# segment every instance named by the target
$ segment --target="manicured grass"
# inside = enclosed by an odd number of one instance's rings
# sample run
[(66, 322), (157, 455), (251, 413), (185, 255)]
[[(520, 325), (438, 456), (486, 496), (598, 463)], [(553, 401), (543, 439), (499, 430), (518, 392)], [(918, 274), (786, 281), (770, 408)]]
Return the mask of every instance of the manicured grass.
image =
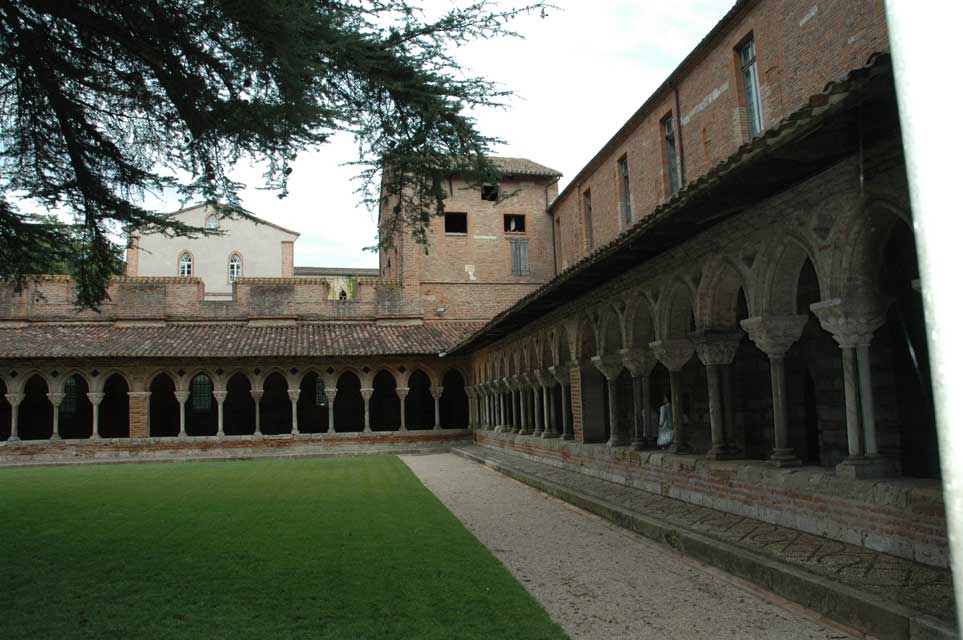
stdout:
[(486, 638), (565, 638), (564, 633), (494, 557), (490, 555), (396, 457), (66, 467), (0, 470), (0, 638), (346, 638)]

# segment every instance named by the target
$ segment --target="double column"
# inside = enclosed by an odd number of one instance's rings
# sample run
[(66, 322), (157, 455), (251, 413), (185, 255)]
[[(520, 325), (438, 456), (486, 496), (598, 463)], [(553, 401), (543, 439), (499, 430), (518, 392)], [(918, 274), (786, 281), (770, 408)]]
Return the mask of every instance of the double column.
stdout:
[(594, 366), (600, 371), (607, 381), (610, 433), (607, 445), (611, 447), (629, 445), (631, 440), (627, 427), (622, 419), (621, 407), (619, 401), (620, 397), (618, 391), (618, 379), (624, 367), (621, 355), (607, 355), (605, 356), (596, 356), (591, 359)]
[(801, 461), (789, 442), (787, 393), (785, 369), (785, 354), (801, 335), (807, 321), (808, 316), (770, 316), (749, 318), (741, 321), (741, 325), (758, 348), (769, 357), (770, 368), (774, 430), (774, 448), (769, 463), (779, 467), (800, 465)]
[(574, 433), (570, 414), (571, 400), (571, 364), (565, 364), (557, 366), (551, 366), (548, 370), (558, 383), (560, 387), (562, 411), (561, 412), (562, 431), (561, 438), (564, 440), (574, 440)]
[(673, 338), (651, 342), (649, 345), (655, 356), (669, 371), (670, 391), (670, 401), (672, 410), (673, 432), (673, 441), (668, 450), (674, 453), (687, 453), (691, 451), (687, 441), (687, 436), (683, 419), (681, 370), (691, 358), (694, 352), (694, 344), (687, 338)]
[(19, 406), (25, 398), (25, 393), (6, 393), (5, 397), (11, 406), (11, 434), (7, 442), (16, 442), (20, 440), (18, 433), (18, 422)]
[(886, 305), (875, 299), (849, 300), (835, 299), (814, 304), (810, 307), (819, 319), (822, 327), (831, 333), (841, 349), (846, 415), (848, 457), (836, 467), (837, 474), (857, 478), (876, 478), (896, 475), (898, 470), (896, 464), (880, 455), (877, 440), (870, 357), (870, 347), (874, 333), (886, 321)]
[(631, 375), (633, 390), (633, 433), (631, 445), (634, 449), (639, 450), (654, 446), (657, 436), (657, 428), (652, 419), (650, 376), (657, 361), (651, 349), (646, 348), (621, 349), (622, 363)]
[(704, 330), (690, 334), (695, 347), (696, 353), (706, 369), (707, 385), (712, 446), (706, 456), (711, 459), (730, 459), (738, 457), (738, 449), (732, 444), (733, 428), (732, 420), (734, 413), (732, 405), (729, 370), (743, 335), (741, 331), (717, 331)]
[(558, 438), (560, 434), (558, 428), (556, 409), (553, 397), (553, 390), (556, 385), (556, 381), (548, 369), (541, 369), (532, 373), (536, 378), (542, 393), (542, 410), (543, 428), (540, 437), (549, 439), (554, 438)]

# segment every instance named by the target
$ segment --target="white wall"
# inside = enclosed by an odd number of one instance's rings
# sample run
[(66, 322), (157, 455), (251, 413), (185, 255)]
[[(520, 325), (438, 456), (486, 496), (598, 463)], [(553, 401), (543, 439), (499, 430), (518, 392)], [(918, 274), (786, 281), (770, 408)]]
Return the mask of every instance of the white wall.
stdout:
[[(179, 257), (184, 250), (189, 251), (193, 256), (193, 276), (204, 279), (206, 293), (230, 293), (232, 289), (229, 279), (228, 265), (231, 254), (238, 251), (242, 259), (242, 277), (282, 277), (282, 241), (295, 241), (298, 235), (268, 224), (258, 224), (251, 220), (221, 218), (218, 224), (224, 235), (193, 238), (169, 238), (159, 234), (140, 235), (138, 242), (138, 261), (137, 276), (179, 276)], [(205, 204), (172, 214), (178, 219), (193, 226), (203, 227), (208, 215), (214, 211)]]

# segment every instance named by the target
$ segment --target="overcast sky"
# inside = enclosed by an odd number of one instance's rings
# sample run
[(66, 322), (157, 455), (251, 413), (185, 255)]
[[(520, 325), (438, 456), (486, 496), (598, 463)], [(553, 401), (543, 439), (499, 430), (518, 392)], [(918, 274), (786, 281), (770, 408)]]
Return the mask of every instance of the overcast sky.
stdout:
[[(497, 155), (525, 157), (563, 172), (562, 189), (645, 100), (733, 4), (734, 0), (674, 0), (668, 3), (645, 0), (553, 0), (561, 8), (543, 19), (535, 16), (519, 19), (512, 27), (526, 38), (475, 43), (458, 52), (458, 60), (469, 73), (491, 79), (516, 92), (507, 109), (476, 112), (482, 133), (503, 139), (506, 144), (496, 150)], [(259, 216), (302, 233), (295, 245), (295, 263), (300, 266), (378, 267), (377, 255), (361, 249), (374, 243), (376, 230), (374, 214), (359, 206), (351, 168), (339, 165), (357, 159), (351, 136), (339, 136), (319, 150), (299, 158), (290, 179), (290, 194), (280, 201), (274, 193), (255, 189), (257, 172), (241, 172), (238, 177), (251, 187), (242, 193), (244, 207)], [(452, 0), (424, 0), (425, 8), (451, 6)], [(178, 202), (147, 203), (169, 211), (177, 208)]]

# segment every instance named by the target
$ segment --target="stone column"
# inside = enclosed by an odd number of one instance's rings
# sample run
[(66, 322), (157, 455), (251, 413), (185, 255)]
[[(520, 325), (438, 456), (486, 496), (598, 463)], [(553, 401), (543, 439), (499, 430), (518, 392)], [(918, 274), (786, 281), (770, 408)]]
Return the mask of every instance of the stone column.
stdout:
[(672, 338), (653, 342), (649, 345), (656, 357), (669, 370), (670, 390), (670, 398), (672, 407), (673, 429), (673, 442), (669, 450), (674, 453), (687, 453), (691, 450), (687, 441), (681, 403), (682, 394), (681, 383), (681, 370), (691, 358), (694, 352), (694, 346), (689, 338)]
[(442, 427), (440, 417), (440, 400), (443, 394), (443, 387), (439, 386), (435, 386), (431, 388), (431, 392), (434, 402), (434, 430), (440, 430)]
[(289, 389), (287, 391), (291, 403), (292, 411), (292, 426), (291, 435), (300, 435), (298, 421), (298, 415), (297, 406), (300, 393), (300, 388), (296, 389)]
[(559, 384), (560, 388), (562, 403), (562, 440), (574, 440), (574, 435), (570, 418), (570, 385), (571, 383), (569, 369), (569, 365), (551, 366), (549, 371)]
[[(362, 388), (360, 390), (364, 404), (364, 427), (363, 431), (366, 433), (371, 433), (370, 416), (370, 400), (373, 394), (373, 388)], [(437, 421), (437, 408), (436, 410), (436, 423)]]
[(725, 413), (727, 408), (722, 385), (722, 371), (730, 366), (733, 361), (742, 337), (742, 331), (717, 331), (701, 330), (690, 335), (699, 359), (706, 368), (712, 445), (706, 456), (711, 459), (731, 459), (739, 456), (729, 445), (732, 433), (727, 433)]
[(655, 430), (651, 424), (651, 408), (650, 375), (657, 361), (650, 348), (646, 348), (621, 349), (622, 363), (632, 376), (633, 390), (634, 429), (631, 445), (636, 451), (655, 445)]
[(524, 375), (516, 375), (512, 377), (510, 384), (511, 386), (510, 398), (511, 406), (511, 425), (510, 432), (518, 434), (525, 434), (527, 422), (525, 408), (526, 406), (524, 394), (525, 384)]
[(99, 426), (99, 406), (105, 395), (103, 392), (88, 392), (87, 396), (92, 405), (92, 432), (91, 439), (100, 439)]
[(552, 392), (556, 382), (548, 369), (543, 369), (535, 372), (540, 387), (542, 391), (542, 414), (544, 426), (541, 437), (546, 438), (557, 438), (559, 435), (557, 427), (555, 406), (553, 401)]
[(149, 403), (151, 391), (128, 391), (129, 421), (129, 434), (131, 439), (149, 437)]
[(757, 347), (769, 357), (770, 365), (774, 427), (774, 446), (770, 464), (781, 467), (799, 465), (801, 461), (789, 443), (787, 391), (785, 377), (785, 354), (801, 335), (808, 317), (800, 316), (776, 316), (756, 317), (743, 320), (741, 324)]
[(250, 393), (255, 403), (255, 429), (254, 436), (259, 437), (262, 435), (261, 428), (260, 403), (263, 396), (263, 389), (257, 388), (259, 389), (251, 388)]
[(217, 404), (217, 437), (222, 438), (224, 437), (224, 423), (223, 404), (227, 395), (227, 390), (216, 390), (212, 392)]
[(535, 437), (541, 437), (545, 430), (544, 425), (543, 403), (540, 394), (540, 387), (537, 380), (537, 376), (534, 372), (530, 374), (531, 386), (531, 397), (533, 404), (533, 427), (532, 435)]
[(496, 430), (502, 432), (509, 431), (507, 420), (506, 394), (509, 390), (508, 382), (506, 378), (502, 378), (498, 383), (497, 396), (497, 423)]
[(186, 417), (185, 413), (186, 411), (185, 407), (190, 395), (190, 391), (174, 391), (175, 398), (179, 404), (179, 430), (178, 437), (187, 437), (186, 428)]
[(337, 389), (329, 389), (326, 385), (325, 389), (325, 393), (328, 403), (328, 433), (332, 434), (336, 433), (335, 428), (334, 411), (335, 401), (337, 393)]
[(59, 409), (62, 402), (65, 397), (65, 393), (47, 393), (48, 400), (49, 400), (53, 407), (53, 429), (51, 437), (51, 440), (60, 440), (61, 438), (59, 432)]
[(628, 445), (631, 439), (621, 417), (621, 407), (619, 402), (618, 379), (623, 369), (622, 358), (618, 355), (609, 355), (592, 357), (592, 363), (600, 371), (607, 381), (610, 430), (610, 435), (607, 445), (611, 447)]
[(405, 406), (406, 398), (410, 390), (408, 387), (396, 387), (396, 393), (399, 398), (400, 408), (400, 432), (407, 432), (405, 417)]
[(887, 304), (872, 297), (861, 299), (834, 299), (813, 304), (809, 307), (818, 317), (823, 328), (830, 332), (840, 346), (842, 357), (849, 456), (836, 467), (837, 474), (855, 478), (878, 478), (896, 475), (899, 469), (894, 462), (880, 456), (878, 451), (869, 349), (875, 331), (885, 323)]
[(18, 422), (19, 406), (25, 398), (25, 394), (21, 393), (6, 393), (5, 396), (8, 402), (11, 406), (11, 434), (7, 442), (16, 442), (20, 440), (18, 433)]

